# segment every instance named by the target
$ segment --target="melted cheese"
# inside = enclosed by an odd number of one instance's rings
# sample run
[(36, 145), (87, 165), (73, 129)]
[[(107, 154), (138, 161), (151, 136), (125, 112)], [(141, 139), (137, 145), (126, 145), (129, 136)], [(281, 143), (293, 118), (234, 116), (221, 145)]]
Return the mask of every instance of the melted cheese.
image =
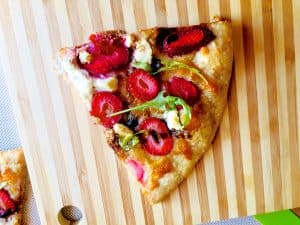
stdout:
[(152, 58), (152, 49), (150, 45), (147, 41), (147, 40), (143, 38), (144, 39), (139, 40), (136, 44), (136, 48), (133, 55), (136, 62), (141, 62), (151, 64)]
[(91, 54), (84, 50), (82, 51), (80, 51), (79, 54), (79, 59), (82, 64), (85, 64), (90, 62), (91, 60), (91, 56), (92, 58)]
[(92, 79), (89, 77), (88, 72), (79, 68), (70, 61), (69, 60), (65, 60), (61, 62), (61, 64), (64, 70), (68, 75), (68, 77), (70, 81), (76, 89), (78, 92), (80, 96), (85, 102), (90, 103), (91, 99), (92, 99), (93, 85)]
[(100, 78), (93, 79), (93, 85), (97, 91), (107, 91), (112, 92), (117, 90), (118, 86), (118, 79), (115, 77), (108, 77), (110, 78), (102, 79), (98, 79)]
[(170, 110), (172, 111), (168, 111), (164, 113), (163, 117), (165, 120), (169, 129), (182, 130), (183, 128), (181, 124), (180, 123), (180, 122), (177, 110)]

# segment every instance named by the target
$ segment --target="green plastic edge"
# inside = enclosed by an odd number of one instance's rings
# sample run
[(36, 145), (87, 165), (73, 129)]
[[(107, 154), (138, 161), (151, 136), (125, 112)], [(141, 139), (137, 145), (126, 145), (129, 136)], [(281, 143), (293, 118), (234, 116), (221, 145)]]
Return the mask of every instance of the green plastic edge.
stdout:
[(300, 225), (300, 220), (294, 213), (289, 210), (282, 210), (284, 211), (272, 212), (274, 213), (261, 214), (253, 216), (255, 219), (263, 225)]

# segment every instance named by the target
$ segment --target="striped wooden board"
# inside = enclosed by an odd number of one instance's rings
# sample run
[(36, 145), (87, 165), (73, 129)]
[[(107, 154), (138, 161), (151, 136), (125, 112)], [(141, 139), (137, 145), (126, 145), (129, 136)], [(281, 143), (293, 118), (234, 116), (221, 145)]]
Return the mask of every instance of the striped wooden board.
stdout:
[[(209, 0), (120, 0), (77, 0), (1, 0), (0, 5), (0, 48), (2, 67), (6, 75), (25, 152), (33, 187), (37, 202), (42, 225), (57, 224), (57, 213), (63, 205), (74, 205), (79, 207), (84, 215), (80, 224), (120, 225), (165, 224), (192, 224), (300, 206), (300, 29), (300, 1), (296, 0)], [(211, 148), (187, 180), (182, 183), (172, 195), (160, 204), (150, 206), (142, 196), (137, 187), (114, 157), (113, 153), (105, 143), (101, 128), (95, 125), (75, 92), (57, 79), (51, 71), (52, 57), (61, 46), (71, 46), (85, 41), (91, 32), (117, 28), (124, 28), (129, 31), (157, 25), (170, 26), (193, 24), (210, 20), (215, 15), (220, 15), (232, 19), (234, 38), (234, 71), (230, 89), (229, 100), (220, 129)]]

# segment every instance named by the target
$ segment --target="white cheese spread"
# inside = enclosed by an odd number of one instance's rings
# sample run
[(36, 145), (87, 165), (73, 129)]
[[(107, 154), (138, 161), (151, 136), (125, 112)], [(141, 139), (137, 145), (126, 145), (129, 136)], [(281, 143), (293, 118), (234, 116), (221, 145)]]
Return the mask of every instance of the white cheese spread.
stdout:
[(86, 102), (90, 103), (91, 99), (92, 99), (93, 85), (92, 79), (90, 79), (87, 71), (80, 69), (70, 61), (68, 60), (63, 60), (61, 64), (64, 70), (68, 75), (68, 77), (70, 81), (76, 89), (78, 92), (81, 98)]
[(93, 79), (93, 85), (97, 91), (107, 91), (112, 92), (116, 90), (117, 90), (118, 86), (118, 79), (115, 77), (110, 77), (103, 79), (97, 78)]
[(79, 59), (82, 64), (90, 63), (92, 55), (91, 57), (91, 54), (84, 50), (82, 51), (80, 51), (79, 54)]
[(163, 117), (165, 120), (169, 129), (182, 130), (183, 128), (183, 127), (180, 122), (179, 116), (177, 110), (170, 110), (172, 111), (168, 111), (164, 113)]
[(152, 58), (152, 49), (150, 45), (147, 41), (147, 40), (143, 38), (144, 39), (139, 40), (136, 44), (136, 48), (133, 55), (135, 61), (137, 62), (141, 62), (151, 64)]

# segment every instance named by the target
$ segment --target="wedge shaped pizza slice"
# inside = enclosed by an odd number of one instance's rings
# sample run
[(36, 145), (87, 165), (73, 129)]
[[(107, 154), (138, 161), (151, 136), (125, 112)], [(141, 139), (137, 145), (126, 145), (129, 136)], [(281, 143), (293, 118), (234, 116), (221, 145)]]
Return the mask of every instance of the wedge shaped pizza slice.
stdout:
[(107, 141), (118, 157), (139, 183), (143, 192), (152, 203), (159, 202), (173, 190), (188, 175), (199, 159), (211, 144), (221, 120), (222, 115), (227, 99), (227, 92), (231, 74), (233, 55), (231, 23), (216, 17), (212, 22), (193, 26), (166, 28), (157, 27), (130, 34), (120, 30), (95, 33), (91, 35), (87, 43), (74, 47), (61, 49), (56, 60), (56, 72), (72, 84), (86, 105), (92, 116), (97, 117), (100, 125), (105, 126)]
[(24, 187), (25, 183), (26, 169), (23, 153), (21, 148), (7, 151), (0, 151), (0, 225), (22, 225), (22, 216), (20, 211), (21, 209)]

